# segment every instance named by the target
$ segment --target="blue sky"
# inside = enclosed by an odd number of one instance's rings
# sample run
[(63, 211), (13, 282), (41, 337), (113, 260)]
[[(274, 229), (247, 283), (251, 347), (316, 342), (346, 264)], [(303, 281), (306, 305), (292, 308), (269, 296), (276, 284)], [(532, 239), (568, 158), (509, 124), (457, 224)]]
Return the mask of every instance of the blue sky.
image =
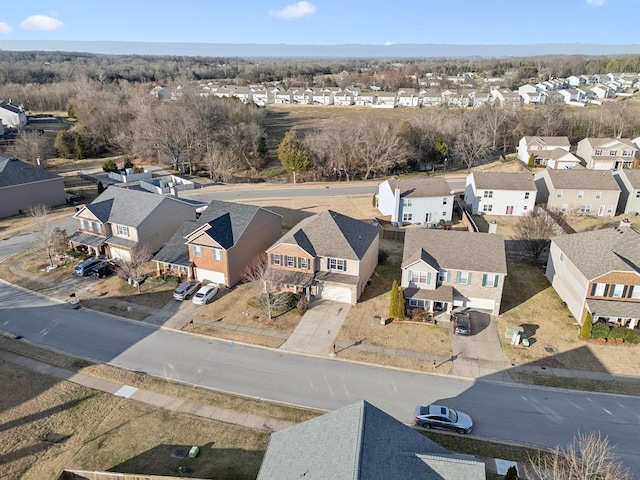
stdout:
[(376, 45), (409, 43), (470, 45), (564, 43), (640, 44), (640, 30), (636, 25), (640, 8), (640, 0), (540, 0), (528, 2), (508, 0), (397, 0), (393, 1), (281, 0), (208, 1), (204, 0), (184, 0), (177, 2), (138, 0), (113, 0), (106, 2), (91, 0), (43, 0), (15, 1), (7, 8), (0, 10), (0, 40), (145, 41), (150, 42), (243, 43), (302, 45), (306, 44), (331, 45), (351, 43)]

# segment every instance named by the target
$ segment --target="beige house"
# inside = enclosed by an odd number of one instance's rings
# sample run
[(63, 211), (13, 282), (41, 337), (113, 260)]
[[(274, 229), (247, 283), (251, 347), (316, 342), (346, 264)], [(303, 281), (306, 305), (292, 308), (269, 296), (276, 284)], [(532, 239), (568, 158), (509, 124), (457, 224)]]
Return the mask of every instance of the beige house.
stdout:
[(552, 238), (545, 275), (573, 316), (581, 323), (590, 312), (593, 322), (600, 320), (613, 325), (640, 329), (640, 234), (630, 226), (629, 222), (624, 221), (617, 227), (564, 235)]
[(597, 171), (580, 168), (566, 170), (544, 170), (535, 175), (535, 182), (538, 189), (537, 203), (546, 205), (550, 208), (573, 214), (588, 214), (600, 216), (615, 216), (621, 190), (611, 171)]
[(419, 308), (436, 315), (442, 313), (450, 314), (455, 307), (465, 307), (489, 311), (493, 315), (499, 314), (504, 281), (507, 273), (504, 240), (502, 235), (444, 230), (414, 228), (405, 231), (401, 286), (403, 286), (407, 309)]
[(579, 159), (570, 153), (570, 143), (567, 136), (525, 136), (520, 139), (517, 149), (517, 158), (525, 164), (529, 164), (529, 160), (532, 154), (534, 158), (534, 165), (543, 166), (556, 169), (572, 168), (581, 163)]
[(108, 188), (90, 204), (82, 207), (74, 214), (78, 227), (77, 231), (70, 236), (69, 240), (74, 248), (80, 248), (93, 255), (103, 255), (113, 259), (130, 259), (131, 249), (138, 244), (149, 245), (153, 252), (158, 251), (172, 236), (184, 221), (197, 218), (194, 206), (174, 197), (164, 196), (142, 191), (112, 186)]
[(355, 304), (360, 297), (378, 262), (379, 240), (379, 227), (341, 214), (331, 210), (327, 210), (303, 220), (265, 251), (276, 283), (291, 289), (295, 292), (319, 299), (327, 299), (347, 303)]
[(598, 138), (586, 138), (578, 142), (576, 154), (585, 164), (588, 169), (599, 170), (608, 170), (624, 168), (630, 168), (633, 166), (638, 149), (630, 139)]

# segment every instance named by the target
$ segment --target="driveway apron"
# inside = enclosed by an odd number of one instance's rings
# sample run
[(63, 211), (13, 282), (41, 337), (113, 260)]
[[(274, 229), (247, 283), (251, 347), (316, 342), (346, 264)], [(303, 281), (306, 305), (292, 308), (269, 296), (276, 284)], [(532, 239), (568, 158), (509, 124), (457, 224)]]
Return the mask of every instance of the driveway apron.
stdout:
[(319, 300), (312, 303), (294, 331), (280, 348), (285, 351), (325, 356), (331, 353), (337, 335), (352, 305), (324, 300)]

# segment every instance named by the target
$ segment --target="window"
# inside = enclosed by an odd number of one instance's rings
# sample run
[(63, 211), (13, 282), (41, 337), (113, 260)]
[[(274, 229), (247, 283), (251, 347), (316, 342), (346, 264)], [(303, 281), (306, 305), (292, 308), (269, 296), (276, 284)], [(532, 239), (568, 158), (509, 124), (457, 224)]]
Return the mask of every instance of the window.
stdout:
[(442, 217), (446, 217), (447, 216), (447, 212), (442, 212)]
[(446, 270), (442, 269), (438, 271), (438, 282), (442, 283), (444, 282), (448, 282), (450, 277), (450, 273)]
[(528, 206), (526, 205), (523, 206), (523, 211), (526, 211), (528, 208)]
[(127, 226), (119, 225), (117, 225), (117, 234), (119, 235), (128, 237), (129, 235), (129, 231)]
[(430, 274), (429, 272), (419, 271), (410, 271), (409, 274), (409, 281), (413, 283), (417, 283), (428, 284), (430, 281)]
[(564, 253), (562, 252), (560, 252), (559, 259), (561, 263), (564, 261)]
[(610, 295), (610, 296), (619, 298), (622, 297), (625, 289), (625, 285), (621, 284), (615, 284), (612, 289)]
[(530, 195), (530, 192), (525, 192), (524, 198), (527, 199), (529, 199)]
[(442, 204), (445, 205), (447, 204), (447, 198), (445, 197), (443, 197), (443, 201)]
[(408, 207), (412, 206), (412, 200), (410, 199), (403, 199), (403, 206)]
[(456, 283), (463, 285), (467, 285), (471, 284), (471, 272), (465, 271), (458, 271), (457, 274), (456, 279)]
[(602, 283), (598, 283), (594, 285), (592, 295), (595, 296), (604, 296), (605, 294), (606, 284)]
[(602, 154), (602, 150), (600, 149), (596, 149), (594, 153), (594, 156), (601, 156)]
[(412, 214), (410, 213), (404, 213), (403, 216), (403, 220), (404, 222), (408, 222), (412, 221)]
[(613, 215), (613, 206), (611, 205), (610, 204), (607, 208), (607, 215)]
[(636, 198), (640, 198), (640, 190), (638, 190), (637, 192), (636, 190), (636, 194), (635, 196)]
[(202, 257), (203, 255), (202, 247), (199, 245), (193, 245), (193, 253), (194, 257)]
[(342, 259), (329, 258), (328, 261), (328, 266), (329, 270), (331, 270), (346, 271), (346, 261)]
[(611, 151), (610, 149), (609, 155), (612, 156), (617, 156), (617, 150), (612, 149)]
[(428, 305), (428, 301), (422, 299), (418, 299), (410, 298), (408, 302), (410, 307), (420, 307), (424, 308)]
[(623, 156), (626, 157), (632, 157), (633, 155), (633, 151), (629, 150), (624, 150), (623, 152)]
[(299, 256), (298, 261), (298, 268), (308, 270), (310, 267), (310, 260), (307, 258), (300, 258)]
[(484, 192), (484, 198), (493, 198), (493, 191), (487, 191), (489, 190), (485, 191)]
[(221, 261), (222, 259), (222, 250), (218, 248), (213, 248), (212, 251), (212, 257), (214, 260)]
[(282, 265), (282, 255), (278, 254), (272, 254), (271, 257), (271, 263), (274, 265)]
[(486, 212), (491, 212), (492, 210), (492, 205), (483, 205), (483, 211)]
[(630, 298), (636, 299), (640, 299), (640, 285), (634, 285), (632, 288), (631, 295), (630, 293)]
[(580, 209), (581, 213), (583, 214), (587, 214), (591, 212), (591, 206), (589, 205), (582, 205)]
[(288, 267), (295, 267), (296, 265), (296, 257), (287, 255), (285, 257), (285, 265)]
[(561, 190), (557, 190), (556, 193), (556, 197), (558, 198), (562, 198), (563, 194), (563, 191)]
[(578, 191), (577, 198), (580, 199), (584, 197), (584, 191)]
[(562, 204), (561, 206), (561, 210), (562, 212), (566, 212), (568, 209), (568, 205), (566, 204)]
[(600, 199), (602, 196), (602, 191), (597, 191), (596, 194), (596, 199)]
[(490, 274), (486, 273), (488, 274), (483, 274), (482, 286), (496, 288), (498, 285), (498, 275), (494, 274)]

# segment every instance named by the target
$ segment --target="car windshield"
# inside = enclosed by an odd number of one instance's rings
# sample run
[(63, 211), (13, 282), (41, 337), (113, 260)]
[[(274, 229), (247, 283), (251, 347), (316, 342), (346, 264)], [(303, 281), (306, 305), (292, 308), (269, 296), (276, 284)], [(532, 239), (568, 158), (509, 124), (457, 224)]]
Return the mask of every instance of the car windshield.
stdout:
[(175, 289), (176, 293), (183, 293), (187, 288), (188, 284), (181, 284)]
[(455, 410), (450, 408), (449, 411), (449, 418), (453, 423), (457, 423), (458, 419), (458, 415), (456, 411)]

